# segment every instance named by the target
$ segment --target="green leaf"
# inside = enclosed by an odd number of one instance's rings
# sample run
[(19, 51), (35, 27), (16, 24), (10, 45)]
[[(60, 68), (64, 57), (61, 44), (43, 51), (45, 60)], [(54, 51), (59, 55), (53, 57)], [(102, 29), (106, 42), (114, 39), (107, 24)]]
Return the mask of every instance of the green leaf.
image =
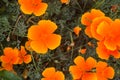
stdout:
[(0, 71), (0, 80), (2, 77), (2, 80), (23, 80), (21, 78), (11, 72), (4, 70), (2, 71)]

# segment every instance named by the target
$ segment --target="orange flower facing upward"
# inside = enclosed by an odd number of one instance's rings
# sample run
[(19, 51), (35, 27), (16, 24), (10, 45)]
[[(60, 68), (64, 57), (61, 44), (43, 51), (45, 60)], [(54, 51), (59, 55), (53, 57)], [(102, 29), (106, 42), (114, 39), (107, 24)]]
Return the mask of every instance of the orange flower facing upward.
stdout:
[(65, 80), (64, 74), (60, 71), (56, 71), (54, 67), (49, 67), (51, 68), (46, 68), (42, 73), (42, 75), (45, 77), (40, 80)]
[(74, 33), (78, 36), (79, 36), (79, 34), (81, 30), (82, 29), (78, 26), (76, 26), (73, 30)]
[(101, 59), (105, 59), (108, 60), (111, 55), (115, 57), (116, 58), (120, 58), (120, 52), (117, 50), (115, 50), (113, 51), (106, 48), (103, 41), (101, 41), (96, 44), (98, 44), (98, 48), (97, 46), (96, 51), (98, 55)]
[(60, 0), (61, 2), (62, 3), (69, 4), (70, 0)]
[(30, 27), (28, 31), (28, 35), (27, 35), (30, 40), (31, 40), (30, 47), (35, 51), (38, 53), (42, 53), (45, 54), (48, 50), (49, 49), (53, 50), (53, 49), (57, 48), (60, 44), (61, 40), (61, 36), (57, 34), (52, 33), (57, 29), (57, 25), (53, 22), (49, 20), (42, 20), (38, 22), (38, 25), (34, 25)]
[(42, 0), (18, 0), (19, 5), (20, 3), (20, 8), (23, 13), (28, 14), (32, 14), (32, 13), (37, 16), (40, 16), (44, 14), (47, 9), (48, 6), (47, 3), (42, 2)]
[(69, 71), (70, 71), (73, 77), (73, 80), (97, 80), (97, 77), (95, 72), (92, 72), (92, 69), (95, 68), (97, 63), (96, 60), (91, 57), (87, 58), (86, 62), (83, 57), (79, 56), (75, 58), (74, 61), (75, 64), (77, 64), (69, 67)]
[(26, 52), (24, 47), (22, 45), (21, 48), (19, 52), (19, 59), (18, 64), (22, 64), (23, 62), (27, 63), (31, 62), (31, 55), (27, 54), (27, 52)]
[(114, 73), (115, 73), (113, 68), (109, 66), (108, 66), (106, 62), (99, 61), (97, 64), (96, 68), (97, 80), (105, 80), (112, 79), (114, 77)]
[(3, 52), (4, 52), (4, 56), (3, 54), (0, 59), (1, 59), (2, 65), (2, 67), (6, 70), (13, 70), (13, 64), (17, 64), (19, 59), (18, 54), (19, 53), (18, 49), (15, 48), (13, 49), (9, 47), (6, 47)]
[(81, 19), (81, 23), (86, 26), (85, 33), (90, 37), (92, 37), (91, 30), (91, 24), (94, 19), (98, 17), (104, 16), (105, 14), (99, 10), (93, 9), (89, 12), (87, 12), (82, 15)]

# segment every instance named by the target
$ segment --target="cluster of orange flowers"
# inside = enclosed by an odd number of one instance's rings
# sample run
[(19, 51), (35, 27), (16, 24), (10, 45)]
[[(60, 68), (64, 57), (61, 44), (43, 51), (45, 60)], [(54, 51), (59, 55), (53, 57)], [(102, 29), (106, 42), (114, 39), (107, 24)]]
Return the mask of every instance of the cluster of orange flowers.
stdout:
[(120, 32), (119, 34), (120, 28), (120, 19), (117, 19), (113, 20), (110, 18), (106, 16), (105, 15), (104, 13), (99, 10), (93, 9), (89, 12), (87, 12), (84, 14), (83, 15), (81, 19), (81, 23), (85, 25), (86, 27), (85, 32), (89, 37), (94, 38), (98, 40), (98, 47), (96, 49), (97, 53), (100, 58), (105, 59), (107, 60), (111, 55), (115, 57), (116, 58), (120, 58), (120, 51), (119, 53), (120, 47)]
[[(77, 56), (74, 60), (75, 65), (70, 66), (69, 69), (70, 72), (73, 78), (73, 80), (106, 80), (111, 79), (113, 78), (115, 73), (113, 68), (110, 66), (105, 62), (100, 61), (98, 62), (93, 58), (92, 57), (88, 57), (86, 60), (82, 57), (81, 56)], [(51, 68), (46, 68), (42, 73), (42, 74), (44, 78), (40, 79), (43, 80), (65, 80), (65, 76), (64, 76), (63, 72), (59, 71), (55, 71), (55, 68), (53, 67), (49, 67)]]
[(112, 67), (108, 66), (106, 62), (102, 62), (102, 61), (97, 62), (94, 58), (90, 57), (89, 57), (85, 60), (83, 57), (79, 56), (75, 58), (74, 61), (75, 65), (69, 67), (69, 71), (70, 71), (73, 77), (73, 80), (105, 80), (112, 79), (114, 76), (114, 69)]
[[(100, 42), (96, 43), (98, 44), (97, 50), (96, 48), (99, 57), (103, 59), (108, 59), (110, 56), (111, 55), (115, 57), (116, 58), (120, 58), (120, 54), (118, 50), (120, 49), (120, 35), (119, 31), (120, 29), (119, 24), (120, 26), (120, 21), (119, 19), (115, 19), (114, 21), (110, 18), (105, 16), (105, 14), (99, 10), (93, 9), (89, 12), (86, 12), (82, 17), (81, 21), (86, 27), (85, 32), (89, 37), (97, 39)], [(58, 26), (53, 22), (50, 20), (40, 20), (38, 23), (38, 24), (30, 26), (27, 36), (29, 40), (30, 41), (27, 41), (25, 45), (26, 49), (30, 51), (34, 51), (38, 53), (44, 54), (48, 52), (48, 49), (52, 50), (56, 48), (60, 45), (61, 41), (61, 35), (56, 34), (54, 33)], [(74, 59), (74, 61), (75, 65), (70, 66), (69, 69), (70, 72), (73, 77), (73, 80), (105, 80), (112, 79), (114, 76), (114, 69), (105, 62), (99, 61), (98, 63), (94, 58), (90, 57), (89, 57), (85, 60), (83, 57), (79, 56)], [(2, 66), (5, 70), (9, 70), (9, 71), (13, 70), (13, 65), (18, 64), (27, 63), (31, 62), (31, 55), (27, 54), (24, 47), (22, 45), (20, 50), (16, 48), (6, 47), (3, 52), (5, 53), (0, 57), (1, 63), (2, 61)], [(40, 16), (44, 14), (46, 12), (48, 5), (47, 3), (42, 2), (42, 0), (18, 0), (19, 5), (20, 3), (20, 8), (23, 13), (28, 14), (33, 14), (36, 16)], [(49, 67), (51, 68), (47, 68), (42, 72), (43, 78), (40, 80), (64, 80), (65, 78), (64, 74), (60, 71), (56, 71), (54, 67)], [(73, 32), (78, 36), (81, 30), (82, 29), (78, 26), (74, 28)], [(62, 4), (63, 3), (68, 4), (70, 0), (60, 0)], [(86, 51), (86, 49), (82, 50), (84, 51), (80, 51), (83, 55)]]
[(1, 59), (3, 69), (10, 71), (13, 71), (13, 65), (18, 64), (22, 64), (23, 62), (26, 63), (26, 64), (31, 62), (31, 55), (27, 54), (27, 52), (26, 52), (24, 47), (22, 45), (20, 50), (19, 50), (16, 48), (14, 48), (14, 49), (10, 47), (6, 47), (3, 52), (5, 53), (0, 57), (0, 61)]

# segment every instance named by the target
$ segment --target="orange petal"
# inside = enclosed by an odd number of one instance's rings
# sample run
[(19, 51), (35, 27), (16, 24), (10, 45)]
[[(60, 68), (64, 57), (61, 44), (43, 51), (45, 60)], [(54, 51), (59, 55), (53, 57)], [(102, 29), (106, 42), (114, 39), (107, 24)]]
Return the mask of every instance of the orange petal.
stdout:
[(31, 26), (28, 30), (28, 38), (32, 40), (39, 40), (40, 38), (41, 33), (40, 32), (40, 26), (38, 25), (35, 25)]
[(97, 29), (97, 33), (104, 37), (108, 35), (108, 27), (110, 26), (107, 22), (103, 21), (98, 25)]
[(92, 19), (92, 20), (98, 17), (105, 16), (105, 14), (101, 11), (96, 9), (92, 9), (91, 12), (93, 18)]
[(86, 72), (83, 76), (81, 80), (97, 80), (97, 76), (96, 73), (94, 73)]
[[(79, 67), (82, 69), (85, 67), (85, 61), (83, 57), (79, 56), (78, 56), (74, 59), (74, 63)], [(81, 64), (82, 64), (82, 65), (81, 66)]]
[(30, 63), (32, 59), (31, 60), (31, 55), (28, 55), (24, 56), (24, 61), (26, 64)]
[(51, 78), (43, 78), (40, 80), (51, 80)]
[(34, 15), (39, 16), (43, 15), (46, 11), (48, 6), (47, 3), (41, 3), (34, 9), (33, 14), (36, 14)]
[(24, 47), (25, 46), (21, 46), (20, 52), (22, 56), (26, 55), (27, 53)]
[(6, 70), (10, 71), (13, 70), (13, 65), (8, 63), (2, 63), (2, 67)]
[(55, 68), (53, 67), (49, 67), (51, 68), (46, 68), (42, 73), (42, 75), (46, 78), (51, 78), (54, 74), (55, 76)]
[(88, 12), (87, 12), (83, 14), (81, 18), (81, 23), (87, 26), (90, 26), (92, 22), (92, 17), (90, 13)]
[(30, 51), (32, 51), (32, 48), (30, 46), (31, 40), (27, 40), (29, 41), (26, 41), (25, 46), (26, 49)]
[(14, 48), (16, 49), (9, 48), (11, 47), (7, 47), (4, 49), (4, 53), (5, 55), (4, 60), (7, 60), (5, 58), (9, 59), (7, 61), (9, 60), (9, 63), (13, 64), (17, 64), (19, 58), (18, 55), (19, 52), (18, 49)]
[(108, 49), (113, 51), (117, 49), (116, 42), (111, 40), (109, 37), (108, 39), (106, 38), (104, 42), (104, 44), (106, 47)]
[(4, 48), (3, 53), (4, 51), (4, 55), (10, 55), (11, 52), (13, 52), (13, 49), (9, 47), (5, 47), (7, 48)]
[(40, 40), (38, 41), (31, 41), (31, 44), (30, 45), (32, 49), (38, 53), (40, 53), (45, 54), (48, 50), (48, 49), (45, 44), (41, 41)]
[(85, 54), (86, 52), (86, 48), (85, 49), (81, 49), (78, 51), (82, 54)]
[[(107, 63), (105, 62), (103, 62), (99, 61), (96, 68), (98, 79), (99, 80), (103, 79), (102, 80), (104, 79), (105, 80), (112, 79), (114, 76), (114, 69), (112, 67), (108, 67)], [(106, 78), (107, 79), (105, 79), (105, 78)]]
[(65, 80), (65, 76), (64, 76), (63, 72), (59, 71), (57, 71), (54, 76), (55, 76), (55, 80)]
[(33, 12), (33, 6), (29, 4), (31, 4), (30, 1), (29, 2), (24, 4), (20, 6), (21, 11), (26, 14), (32, 14)]
[(98, 48), (97, 46), (96, 51), (99, 57), (103, 59), (107, 59), (106, 60), (108, 59), (110, 55), (110, 51), (107, 49), (106, 48), (103, 43), (104, 42), (98, 42), (97, 45), (98, 43)]
[(73, 79), (75, 79), (76, 80), (81, 78), (83, 73), (82, 70), (79, 70), (81, 69), (76, 66), (71, 66), (70, 65), (69, 70), (72, 75)]
[(9, 63), (10, 61), (10, 59), (9, 58), (5, 56), (2, 56), (0, 57), (2, 62), (5, 63)]
[(107, 67), (104, 72), (106, 77), (110, 79), (112, 79), (113, 78), (115, 73), (113, 68), (111, 67)]
[(81, 31), (81, 28), (78, 26), (76, 26), (73, 30), (76, 35), (78, 36), (80, 31)]
[(104, 16), (105, 14), (99, 10), (95, 9), (92, 9), (91, 12), (86, 12), (86, 13), (82, 15), (81, 22), (83, 24), (87, 26), (90, 26), (93, 20), (98, 17)]
[(90, 26), (87, 26), (85, 30), (85, 34), (86, 34), (91, 38), (92, 37), (91, 28)]
[(115, 57), (116, 58), (120, 58), (120, 54), (119, 50), (114, 50), (116, 51), (111, 52), (111, 55)]
[(57, 25), (53, 22), (49, 20), (40, 20), (38, 23), (38, 24), (40, 27), (39, 32), (43, 33), (44, 34), (48, 34), (52, 33), (57, 29)]
[[(109, 17), (105, 17), (106, 16), (98, 17), (98, 18), (96, 18), (93, 21), (91, 25), (91, 33), (92, 33), (92, 37), (98, 40), (102, 40), (104, 38), (104, 36), (102, 36), (101, 35), (97, 33), (97, 28), (99, 27), (99, 25), (102, 26), (106, 27), (106, 26), (109, 27), (110, 24), (112, 23), (112, 20)], [(105, 23), (105, 22), (108, 23), (108, 25), (103, 24), (103, 23)], [(108, 32), (108, 30), (104, 32)], [(105, 36), (106, 34), (104, 34)], [(101, 24), (102, 23), (102, 24)]]
[(23, 58), (19, 58), (18, 63), (18, 64), (22, 64), (23, 62)]
[(56, 48), (60, 45), (61, 41), (61, 36), (56, 34), (52, 34), (48, 36), (45, 42), (47, 47), (52, 50)]
[(86, 70), (89, 70), (87, 71), (91, 70), (91, 69), (96, 67), (97, 62), (94, 58), (90, 57), (88, 59), (87, 57), (86, 64)]
[(62, 3), (69, 4), (70, 0), (60, 0), (61, 2)]

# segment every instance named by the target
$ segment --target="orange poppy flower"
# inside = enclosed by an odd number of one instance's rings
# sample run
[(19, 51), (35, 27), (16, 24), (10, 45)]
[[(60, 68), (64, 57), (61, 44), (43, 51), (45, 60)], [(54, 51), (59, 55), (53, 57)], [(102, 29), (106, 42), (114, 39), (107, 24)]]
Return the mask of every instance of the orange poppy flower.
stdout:
[(20, 3), (20, 8), (23, 13), (28, 14), (32, 14), (32, 13), (37, 16), (40, 16), (44, 14), (47, 9), (48, 6), (47, 3), (42, 2), (42, 0), (18, 0), (19, 5)]
[(79, 31), (80, 33), (81, 29), (79, 26), (76, 26), (73, 30), (74, 33), (78, 36), (79, 36)]
[(114, 77), (114, 73), (115, 73), (113, 68), (109, 66), (108, 66), (106, 62), (99, 61), (97, 64), (96, 68), (97, 80), (105, 80), (112, 79)]
[(13, 64), (17, 64), (19, 59), (18, 54), (19, 53), (18, 49), (14, 48), (16, 49), (9, 48), (11, 47), (7, 47), (3, 50), (4, 54), (4, 55), (1, 56), (2, 67), (6, 69), (7, 70), (12, 70), (13, 66)]
[(62, 3), (69, 4), (70, 0), (60, 0), (61, 2)]
[(74, 80), (97, 80), (97, 77), (95, 72), (92, 72), (92, 69), (95, 68), (97, 63), (96, 60), (91, 57), (87, 58), (86, 62), (83, 57), (79, 56), (75, 58), (74, 61), (75, 64), (77, 64), (69, 67), (69, 71), (70, 71), (72, 75)]
[[(109, 25), (113, 22), (112, 21), (109, 17), (102, 16), (104, 17), (99, 17), (94, 19), (91, 25), (91, 31), (92, 37), (98, 40), (102, 40), (104, 37), (103, 35), (102, 37), (99, 33), (98, 28), (102, 26), (102, 27), (111, 26)], [(105, 31), (106, 32), (105, 30), (104, 34), (105, 36)], [(108, 30), (108, 29), (107, 28), (107, 30)]]
[(42, 73), (42, 75), (45, 77), (40, 80), (64, 80), (65, 78), (63, 72), (59, 71), (56, 71), (54, 67), (49, 67), (51, 68), (46, 68)]
[(26, 52), (24, 47), (22, 45), (21, 48), (19, 52), (19, 59), (18, 64), (22, 64), (23, 62), (27, 63), (31, 62), (31, 55), (27, 54), (27, 52)]
[(96, 51), (98, 55), (101, 59), (106, 59), (107, 61), (110, 56), (111, 55), (115, 57), (116, 58), (120, 58), (120, 52), (117, 50), (115, 50), (113, 51), (106, 48), (103, 41), (101, 41), (96, 44), (98, 44), (98, 48), (97, 46)]
[(57, 25), (53, 22), (49, 20), (42, 20), (38, 22), (38, 25), (34, 25), (29, 28), (28, 33), (28, 37), (31, 41), (30, 45), (32, 49), (38, 53), (43, 53), (43, 54), (47, 52), (49, 48), (50, 49), (52, 50), (56, 48), (60, 45), (61, 40), (61, 36), (57, 34), (52, 33), (57, 29)]
[(90, 37), (92, 37), (91, 30), (91, 24), (94, 19), (98, 17), (104, 16), (105, 14), (99, 10), (93, 9), (89, 12), (87, 12), (83, 14), (81, 18), (81, 23), (85, 25), (86, 25), (85, 33)]
[(105, 26), (100, 26), (98, 29), (98, 31), (101, 36), (105, 36), (104, 42), (104, 46), (105, 45), (107, 49), (114, 51), (115, 50), (119, 47), (120, 47), (120, 31), (119, 33), (120, 29), (120, 20), (118, 19), (117, 19), (111, 23), (110, 26), (107, 26), (103, 27)]

